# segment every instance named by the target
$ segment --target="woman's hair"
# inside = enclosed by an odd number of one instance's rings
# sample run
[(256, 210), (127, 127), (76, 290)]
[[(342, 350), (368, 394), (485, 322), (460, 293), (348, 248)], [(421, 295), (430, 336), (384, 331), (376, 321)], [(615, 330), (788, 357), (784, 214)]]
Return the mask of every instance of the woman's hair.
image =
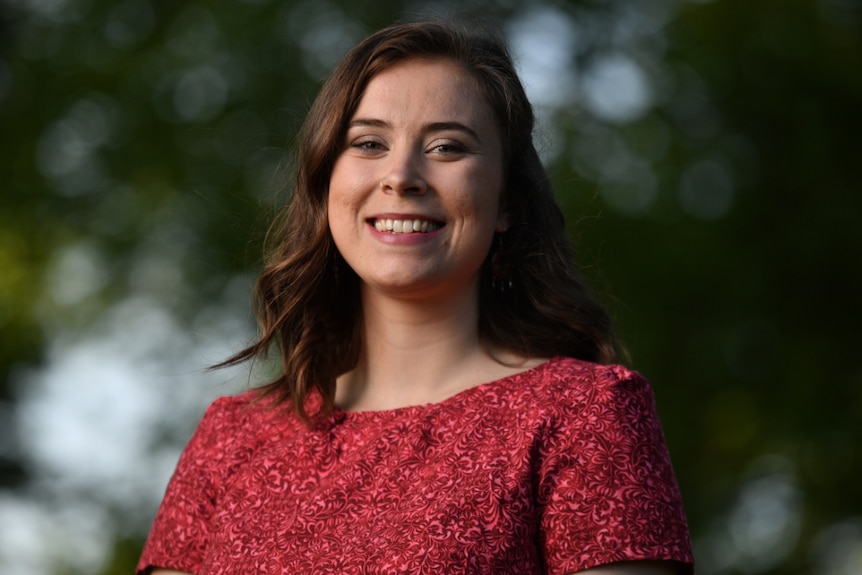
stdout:
[(504, 43), (493, 37), (466, 31), (450, 24), (433, 21), (392, 25), (369, 36), (350, 51), (331, 74), (313, 104), (300, 133), (295, 180), (290, 206), (272, 231), (275, 244), (255, 288), (255, 303), (260, 332), (256, 342), (219, 365), (231, 365), (263, 356), (276, 349), (282, 362), (279, 374), (261, 389), (281, 401), (292, 403), (300, 416), (308, 422), (307, 398), (319, 392), (316, 415), (324, 415), (332, 409), (336, 378), (356, 366), (362, 344), (362, 314), (358, 278), (337, 252), (329, 227), (327, 211), (329, 181), (334, 164), (343, 148), (347, 126), (371, 78), (399, 62), (415, 58), (448, 60), (472, 74), (492, 109), (501, 134), (505, 168), (503, 206), (509, 217), (509, 229), (496, 239), (481, 269), (479, 301), (479, 336), (488, 350), (503, 350), (527, 357), (568, 356), (606, 364), (616, 356), (609, 315), (590, 299), (573, 265), (573, 247), (565, 232), (563, 216), (533, 142), (534, 114)]

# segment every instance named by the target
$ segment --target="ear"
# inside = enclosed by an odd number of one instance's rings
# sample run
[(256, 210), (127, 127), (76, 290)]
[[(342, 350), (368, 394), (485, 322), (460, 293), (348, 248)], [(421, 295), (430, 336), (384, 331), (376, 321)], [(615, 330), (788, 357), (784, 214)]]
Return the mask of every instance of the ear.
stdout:
[(510, 224), (509, 219), (509, 213), (506, 211), (501, 209), (499, 213), (498, 212), (497, 222), (494, 230), (498, 233), (503, 233), (508, 230)]

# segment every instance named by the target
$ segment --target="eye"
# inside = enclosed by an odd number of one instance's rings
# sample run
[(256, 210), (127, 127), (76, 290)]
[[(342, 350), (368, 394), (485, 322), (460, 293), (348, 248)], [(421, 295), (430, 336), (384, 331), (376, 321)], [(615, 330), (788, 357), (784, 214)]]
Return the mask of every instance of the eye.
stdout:
[(359, 138), (353, 141), (349, 145), (350, 147), (364, 153), (375, 153), (386, 150), (386, 148), (383, 142), (375, 138), (367, 137)]
[(429, 152), (432, 153), (445, 156), (451, 156), (463, 154), (467, 152), (466, 146), (455, 141), (445, 141), (443, 142), (437, 142), (429, 148)]

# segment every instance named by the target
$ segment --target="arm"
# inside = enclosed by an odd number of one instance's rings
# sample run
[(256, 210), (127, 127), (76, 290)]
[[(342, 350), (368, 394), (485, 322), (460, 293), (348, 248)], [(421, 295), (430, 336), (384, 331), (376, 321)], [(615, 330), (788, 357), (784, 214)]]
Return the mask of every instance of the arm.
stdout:
[(614, 366), (599, 369), (596, 379), (583, 383), (573, 376), (570, 388), (556, 389), (556, 403), (547, 408), (548, 425), (542, 440), (538, 495), (541, 517), (540, 538), (549, 572), (554, 574), (583, 573), (593, 575), (660, 575), (691, 572), (692, 561), (687, 528), (681, 502), (649, 385), (639, 374)]
[(167, 489), (137, 567), (137, 574), (153, 573), (158, 575), (201, 572), (210, 536), (210, 524), (230, 454), (234, 452), (234, 443), (242, 436), (240, 416), (247, 402), (240, 398), (220, 398), (210, 406), (182, 454)]

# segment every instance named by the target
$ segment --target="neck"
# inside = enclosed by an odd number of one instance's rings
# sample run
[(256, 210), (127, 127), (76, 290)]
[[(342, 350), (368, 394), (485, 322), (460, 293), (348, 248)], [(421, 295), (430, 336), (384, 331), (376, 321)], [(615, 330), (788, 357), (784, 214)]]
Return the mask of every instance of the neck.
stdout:
[(475, 285), (457, 296), (433, 300), (406, 300), (384, 297), (367, 289), (362, 293), (364, 327), (362, 351), (357, 367), (339, 378), (336, 403), (347, 409), (387, 409), (436, 401), (475, 383), (473, 379), (487, 371), (486, 363), (492, 360), (483, 349), (478, 335), (478, 287)]

